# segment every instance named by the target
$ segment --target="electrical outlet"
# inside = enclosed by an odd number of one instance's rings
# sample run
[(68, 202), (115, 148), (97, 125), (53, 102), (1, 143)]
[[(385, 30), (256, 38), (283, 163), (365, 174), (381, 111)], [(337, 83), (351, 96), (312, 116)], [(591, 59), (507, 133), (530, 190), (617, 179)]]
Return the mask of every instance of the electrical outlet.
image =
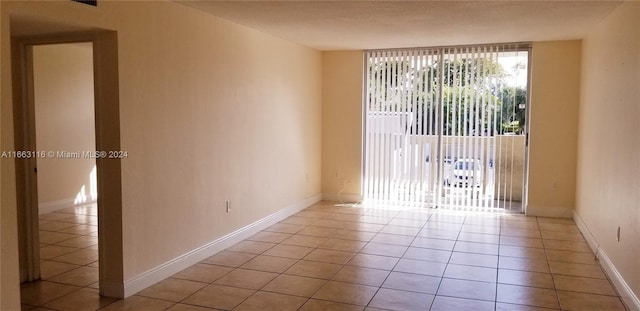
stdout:
[(231, 210), (231, 206), (230, 201), (227, 200), (226, 203), (226, 211), (228, 214)]
[(617, 240), (617, 242), (620, 242), (620, 234), (621, 230), (620, 226), (618, 226), (617, 231), (617, 236), (616, 234)]
[(335, 178), (339, 179), (340, 177), (340, 170), (335, 170), (335, 175), (334, 173)]

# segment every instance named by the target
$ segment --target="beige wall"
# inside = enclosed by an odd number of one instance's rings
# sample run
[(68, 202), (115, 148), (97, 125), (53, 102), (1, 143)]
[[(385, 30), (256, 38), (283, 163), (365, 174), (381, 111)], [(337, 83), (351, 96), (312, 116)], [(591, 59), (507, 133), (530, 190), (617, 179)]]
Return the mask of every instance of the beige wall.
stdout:
[(327, 198), (337, 200), (337, 194), (342, 191), (340, 199), (354, 201), (361, 195), (362, 147), (362, 106), (363, 68), (364, 60), (362, 51), (322, 52), (322, 81), (323, 85), (322, 94), (322, 191)]
[[(640, 295), (640, 129), (639, 124), (640, 112), (640, 4), (627, 2), (618, 8), (592, 31), (583, 43), (583, 63), (579, 135), (576, 201), (576, 212), (584, 222), (604, 253), (608, 256), (638, 298)], [(616, 239), (616, 232), (619, 225), (621, 229), (620, 243)]]
[[(64, 24), (71, 20), (81, 28), (99, 27), (118, 31), (121, 139), (122, 149), (128, 151), (128, 158), (122, 161), (124, 280), (130, 280), (153, 268), (262, 218), (319, 193), (321, 188), (321, 56), (319, 52), (248, 29), (172, 2), (104, 2), (96, 9), (69, 2), (3, 2), (2, 19), (28, 17)], [(2, 66), (2, 149), (12, 149), (10, 71)], [(2, 182), (2, 211), (11, 217), (15, 213), (15, 198), (11, 183)], [(9, 64), (9, 29), (2, 27), (2, 64)], [(12, 181), (14, 170), (12, 162), (2, 160), (2, 181)], [(15, 220), (2, 214), (2, 228), (13, 229)], [(1, 283), (15, 286), (18, 277), (3, 278)], [(225, 213), (225, 200), (232, 202), (232, 213)], [(16, 251), (9, 251), (6, 258), (13, 260)]]
[[(4, 282), (0, 281), (0, 308), (5, 308), (2, 297), (6, 296), (5, 295), (5, 291), (3, 289), (3, 283)], [(8, 236), (5, 234), (3, 234), (3, 228), (0, 228), (0, 249), (5, 249), (5, 241), (4, 237)], [(4, 257), (0, 255), (0, 279), (4, 279), (4, 273), (5, 269), (3, 261), (1, 257)], [(2, 8), (0, 4), (0, 35), (2, 32), (3, 25), (2, 12)], [(2, 220), (3, 210), (5, 209), (0, 208), (0, 224), (3, 224)], [(2, 184), (1, 179), (2, 181), (2, 167), (0, 164), (0, 185)], [(1, 83), (0, 79), (0, 98), (2, 98)], [(1, 126), (2, 123), (0, 119), (0, 138), (2, 133)], [(0, 200), (2, 197), (2, 187), (0, 187)], [(2, 52), (0, 48), (0, 59), (2, 59)]]
[[(7, 169), (5, 161), (1, 161), (0, 164), (0, 252), (0, 310), (19, 310), (20, 306), (18, 280), (19, 282), (18, 256), (14, 256), (17, 251), (17, 241), (15, 238), (17, 231), (15, 224), (15, 209), (3, 208), (11, 203), (4, 194), (7, 189), (4, 182)], [(7, 119), (4, 106), (0, 106), (0, 148), (4, 151), (6, 138), (3, 128)], [(3, 8), (0, 2), (0, 40), (4, 41), (7, 37), (1, 36), (8, 27), (8, 19), (4, 17)], [(0, 74), (0, 99), (4, 100), (5, 93), (3, 90), (6, 84), (5, 79)], [(5, 50), (0, 47), (0, 61), (4, 64), (7, 59)], [(3, 73), (4, 69), (0, 68)]]
[[(271, 214), (284, 207), (320, 192), (321, 58), (318, 52), (253, 31), (176, 4), (129, 3), (118, 14), (121, 23), (119, 36), (120, 64), (122, 148), (128, 151), (130, 157), (122, 163), (125, 270), (125, 280)], [(232, 213), (225, 213), (225, 200), (231, 200)]]
[(528, 200), (527, 214), (531, 215), (561, 217), (571, 217), (574, 206), (577, 138), (580, 83), (580, 75), (581, 41), (558, 41), (556, 42), (534, 42), (532, 50), (530, 125)]
[(36, 124), (36, 138), (37, 150), (54, 154), (38, 160), (38, 201), (40, 205), (47, 204), (62, 207), (77, 200), (78, 204), (95, 200), (95, 191), (91, 192), (92, 184), (95, 188), (95, 172), (91, 178), (95, 165), (95, 158), (60, 158), (57, 152), (83, 152), (95, 150), (94, 94), (93, 89), (93, 51), (91, 42), (70, 44), (42, 45), (33, 47), (34, 93), (34, 100)]
[[(0, 310), (20, 310), (20, 302), (19, 273), (17, 230), (17, 212), (15, 208), (15, 186), (15, 182), (6, 182), (15, 180), (13, 162), (2, 159), (0, 163), (0, 212), (0, 236), (1, 240), (0, 251)], [(13, 123), (13, 118), (11, 105), (5, 105), (5, 102), (11, 103), (10, 97), (11, 79), (6, 74), (10, 73), (11, 67), (4, 64), (11, 64), (8, 45), (10, 41), (9, 32), (9, 20), (4, 7), (5, 2), (0, 2), (0, 62), (4, 65), (0, 66), (0, 97), (1, 101), (0, 110), (0, 149), (5, 150), (13, 150), (13, 131), (9, 129)]]

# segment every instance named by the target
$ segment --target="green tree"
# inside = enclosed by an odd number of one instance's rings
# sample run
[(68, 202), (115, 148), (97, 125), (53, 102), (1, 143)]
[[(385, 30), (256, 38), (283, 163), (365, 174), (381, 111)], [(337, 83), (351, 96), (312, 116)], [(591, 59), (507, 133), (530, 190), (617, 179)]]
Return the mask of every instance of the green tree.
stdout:
[(374, 111), (402, 111), (401, 102), (402, 96), (407, 87), (406, 83), (412, 83), (414, 76), (414, 70), (408, 61), (394, 60), (376, 60), (369, 62), (369, 90), (376, 90), (369, 93), (369, 110)]
[[(501, 65), (493, 59), (485, 58), (467, 58), (435, 60), (427, 64), (417, 64), (401, 57), (394, 58), (370, 59), (369, 64), (369, 111), (402, 112), (413, 116), (407, 127), (407, 133), (419, 135), (436, 134), (441, 112), (444, 122), (441, 126), (443, 135), (492, 135), (506, 133), (521, 133), (525, 122), (524, 110), (518, 108), (526, 99), (526, 90), (503, 87), (506, 74)], [(442, 95), (443, 108), (437, 112)], [(439, 70), (443, 70), (443, 75), (439, 75)]]
[(504, 70), (501, 65), (494, 60), (486, 58), (464, 58), (452, 60), (445, 60), (443, 66), (444, 73), (443, 90), (444, 115), (443, 134), (448, 135), (493, 135), (496, 126), (495, 111), (500, 105), (498, 90), (505, 76)]

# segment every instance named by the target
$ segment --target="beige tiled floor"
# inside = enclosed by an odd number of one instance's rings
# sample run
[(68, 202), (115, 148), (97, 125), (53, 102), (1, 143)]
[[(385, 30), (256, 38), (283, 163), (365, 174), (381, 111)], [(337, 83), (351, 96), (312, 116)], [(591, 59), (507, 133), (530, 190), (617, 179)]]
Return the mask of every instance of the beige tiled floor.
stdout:
[(531, 310), (625, 310), (621, 301), (572, 220), (529, 217), (513, 214), (466, 213), (428, 209), (370, 208), (343, 206), (322, 202), (304, 210), (261, 232), (124, 300), (99, 297), (97, 287), (96, 206), (64, 210), (40, 216), (41, 235), (42, 281), (22, 285), (23, 310), (185, 310)]

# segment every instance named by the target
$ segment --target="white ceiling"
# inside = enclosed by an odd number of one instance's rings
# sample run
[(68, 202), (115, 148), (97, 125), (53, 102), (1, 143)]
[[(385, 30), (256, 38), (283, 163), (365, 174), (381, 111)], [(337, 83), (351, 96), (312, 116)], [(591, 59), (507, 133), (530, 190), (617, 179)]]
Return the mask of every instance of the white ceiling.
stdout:
[(219, 17), (288, 40), (321, 50), (377, 49), (384, 48), (440, 46), (471, 44), (573, 39), (582, 38), (592, 26), (599, 22), (621, 3), (620, 1), (307, 1), (230, 1), (200, 0), (196, 1), (178, 1), (185, 5), (202, 10)]

